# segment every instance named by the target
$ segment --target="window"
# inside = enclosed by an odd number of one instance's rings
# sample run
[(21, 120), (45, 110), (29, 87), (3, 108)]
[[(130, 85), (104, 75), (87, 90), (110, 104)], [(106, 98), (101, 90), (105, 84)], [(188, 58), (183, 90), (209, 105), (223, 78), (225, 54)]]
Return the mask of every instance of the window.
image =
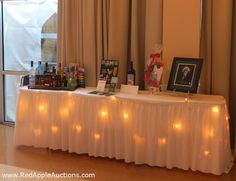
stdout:
[(2, 41), (1, 46), (1, 75), (0, 83), (3, 87), (1, 95), (1, 104), (3, 115), (2, 120), (13, 122), (15, 121), (17, 96), (19, 88), (19, 84), (21, 76), (27, 74), (30, 67), (30, 61), (33, 60), (35, 68), (39, 61), (56, 62), (57, 27), (57, 8), (58, 0), (20, 0), (4, 1), (1, 1), (1, 24), (2, 36), (0, 40)]

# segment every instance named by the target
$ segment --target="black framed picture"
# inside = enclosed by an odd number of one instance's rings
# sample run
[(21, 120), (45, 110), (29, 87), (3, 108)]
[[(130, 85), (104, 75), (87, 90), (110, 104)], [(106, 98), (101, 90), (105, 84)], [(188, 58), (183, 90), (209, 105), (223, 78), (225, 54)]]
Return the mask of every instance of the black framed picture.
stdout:
[(201, 72), (202, 67), (203, 59), (199, 58), (186, 58), (174, 57), (174, 59), (172, 65), (171, 71), (168, 83), (167, 90), (171, 90), (183, 92), (197, 93), (198, 86)]

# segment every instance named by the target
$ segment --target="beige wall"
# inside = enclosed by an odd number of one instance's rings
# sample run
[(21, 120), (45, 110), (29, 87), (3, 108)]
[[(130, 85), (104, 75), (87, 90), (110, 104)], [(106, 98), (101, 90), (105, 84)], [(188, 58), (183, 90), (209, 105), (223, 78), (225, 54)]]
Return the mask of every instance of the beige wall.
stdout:
[(200, 0), (164, 0), (163, 3), (163, 59), (165, 62), (165, 66), (163, 78), (163, 84), (167, 84), (173, 59), (173, 57), (192, 57), (199, 58), (200, 40)]

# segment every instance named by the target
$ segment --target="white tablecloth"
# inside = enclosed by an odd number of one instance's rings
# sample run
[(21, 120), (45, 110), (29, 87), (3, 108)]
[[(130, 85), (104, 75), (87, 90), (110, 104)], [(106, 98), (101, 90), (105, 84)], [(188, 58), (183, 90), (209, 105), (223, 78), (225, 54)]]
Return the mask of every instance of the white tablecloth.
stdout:
[(15, 128), (15, 144), (55, 149), (59, 149), (80, 154), (85, 153), (95, 157), (99, 156), (119, 159), (123, 159), (127, 162), (134, 162), (137, 164), (147, 164), (151, 166), (158, 166), (170, 168), (177, 167), (185, 170), (190, 169), (218, 175), (229, 171), (232, 166), (233, 157), (230, 148), (228, 114), (225, 102), (223, 97), (215, 96), (193, 95), (188, 99), (182, 94), (167, 94), (153, 95), (143, 94), (139, 95), (117, 94), (116, 97), (108, 97), (88, 94), (88, 90), (83, 89), (72, 92), (62, 91), (32, 90), (25, 88), (21, 88), (19, 93), (17, 109), (17, 118)]

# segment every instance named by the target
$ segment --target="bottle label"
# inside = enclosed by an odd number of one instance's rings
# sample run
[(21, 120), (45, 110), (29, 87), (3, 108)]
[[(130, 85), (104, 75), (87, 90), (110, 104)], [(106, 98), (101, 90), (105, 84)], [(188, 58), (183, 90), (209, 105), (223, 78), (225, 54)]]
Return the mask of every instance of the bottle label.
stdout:
[(130, 85), (134, 85), (135, 81), (134, 83), (134, 74), (128, 74), (127, 77), (127, 84)]
[(29, 86), (35, 86), (35, 76), (33, 75), (29, 75)]

